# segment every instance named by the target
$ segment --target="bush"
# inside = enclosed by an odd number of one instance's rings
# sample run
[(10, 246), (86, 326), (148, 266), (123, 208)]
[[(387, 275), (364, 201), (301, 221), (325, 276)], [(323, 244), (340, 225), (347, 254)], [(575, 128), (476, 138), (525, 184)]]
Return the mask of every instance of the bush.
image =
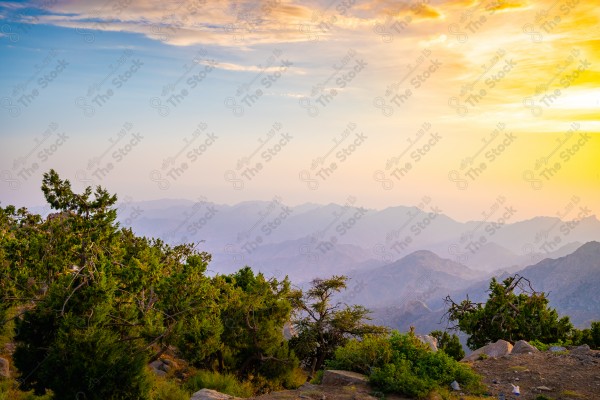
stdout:
[(50, 391), (46, 394), (38, 396), (33, 393), (33, 391), (25, 392), (18, 390), (18, 386), (16, 381), (10, 379), (6, 379), (0, 378), (0, 400), (50, 400), (54, 397)]
[(428, 345), (421, 343), (413, 334), (402, 334), (395, 332), (388, 337), (368, 337), (361, 341), (354, 340), (336, 351), (335, 358), (326, 365), (330, 368), (339, 368), (367, 374), (371, 383), (383, 392), (396, 393), (422, 398), (439, 388), (447, 388), (454, 379), (460, 383), (464, 390), (479, 394), (484, 389), (478, 376), (469, 367), (458, 362), (444, 352), (430, 352)]
[(195, 375), (189, 378), (184, 386), (192, 392), (195, 392), (204, 388), (211, 389), (233, 396), (242, 397), (251, 397), (254, 393), (254, 389), (250, 383), (246, 382), (240, 382), (234, 375), (202, 370), (197, 372)]
[(180, 387), (177, 383), (167, 380), (163, 378), (156, 378), (152, 389), (150, 395), (150, 400), (189, 400), (191, 396), (189, 392)]
[(332, 369), (349, 370), (369, 375), (373, 367), (385, 365), (391, 361), (392, 357), (392, 349), (389, 337), (367, 335), (362, 341), (354, 340), (350, 341), (344, 346), (337, 349), (333, 360), (328, 361), (326, 365), (328, 369)]
[(310, 381), (311, 384), (321, 384), (323, 379), (324, 371), (325, 370), (318, 370)]
[(455, 333), (451, 335), (447, 333), (449, 332), (436, 330), (430, 333), (430, 335), (437, 339), (437, 344), (438, 350), (441, 350), (456, 360), (459, 361), (465, 357), (465, 353), (458, 337)]

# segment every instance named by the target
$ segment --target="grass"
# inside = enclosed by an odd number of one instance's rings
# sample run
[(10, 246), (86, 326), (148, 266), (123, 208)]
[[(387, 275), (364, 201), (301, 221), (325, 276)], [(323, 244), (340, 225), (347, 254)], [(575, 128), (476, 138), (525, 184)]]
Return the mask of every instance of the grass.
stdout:
[(570, 390), (565, 390), (561, 392), (562, 397), (563, 396), (565, 396), (577, 398), (584, 398), (586, 397), (576, 391)]
[(188, 400), (192, 395), (175, 382), (162, 378), (155, 378), (154, 386), (151, 392), (150, 399), (153, 400)]
[(220, 374), (216, 372), (201, 370), (189, 378), (185, 385), (185, 387), (193, 393), (204, 388), (211, 389), (233, 396), (242, 397), (251, 397), (254, 393), (254, 388), (249, 382), (240, 382), (234, 375), (228, 374)]

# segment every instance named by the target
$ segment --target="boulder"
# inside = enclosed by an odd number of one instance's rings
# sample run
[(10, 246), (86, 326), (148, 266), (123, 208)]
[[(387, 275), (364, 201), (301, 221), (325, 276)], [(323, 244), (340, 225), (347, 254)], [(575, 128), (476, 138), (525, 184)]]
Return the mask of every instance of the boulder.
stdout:
[(214, 390), (208, 389), (202, 389), (199, 391), (195, 392), (192, 396), (190, 400), (226, 400), (239, 399), (237, 398)]
[(489, 344), (478, 349), (474, 351), (469, 355), (462, 359), (462, 361), (474, 361), (479, 359), (481, 354), (485, 354), (486, 356), (495, 358), (503, 356), (510, 354), (513, 348), (512, 344), (506, 341), (502, 340), (498, 340), (497, 342)]
[(570, 351), (573, 354), (585, 354), (589, 353), (591, 349), (590, 349), (589, 345), (585, 344), (577, 347), (576, 347)]
[(524, 340), (520, 340), (515, 343), (515, 344), (511, 352), (511, 354), (524, 354), (538, 352), (539, 350), (534, 346), (528, 343), (528, 342)]
[(551, 346), (549, 349), (550, 352), (562, 352), (568, 350), (564, 347), (560, 346)]
[(322, 383), (323, 385), (342, 386), (361, 384), (367, 384), (367, 377), (362, 374), (348, 371), (336, 370), (325, 370), (323, 376)]
[(9, 361), (3, 358), (0, 358), (0, 377), (8, 378), (10, 377), (9, 362)]
[(437, 347), (437, 339), (429, 335), (416, 335), (417, 338), (423, 343), (429, 345), (430, 349), (434, 352), (437, 352), (438, 348)]
[(164, 366), (164, 364), (162, 360), (155, 360), (149, 364), (149, 366), (154, 373), (158, 376), (163, 376), (167, 375), (167, 372)]

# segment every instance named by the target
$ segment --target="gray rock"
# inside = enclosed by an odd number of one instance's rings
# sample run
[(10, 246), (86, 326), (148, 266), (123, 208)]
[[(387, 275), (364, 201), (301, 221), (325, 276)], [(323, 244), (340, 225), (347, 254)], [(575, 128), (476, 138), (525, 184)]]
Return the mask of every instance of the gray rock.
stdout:
[(367, 378), (365, 375), (353, 372), (348, 371), (334, 370), (325, 370), (323, 375), (322, 384), (325, 385), (340, 386), (344, 386), (356, 384), (367, 384)]
[(485, 354), (489, 357), (498, 358), (510, 354), (513, 348), (512, 344), (506, 341), (502, 340), (498, 340), (497, 342), (489, 344), (478, 349), (469, 355), (462, 359), (462, 361), (474, 361), (479, 359), (481, 354)]
[(552, 389), (546, 386), (539, 386), (535, 388), (538, 390), (541, 391), (552, 391)]
[(511, 352), (511, 354), (526, 354), (531, 352), (533, 352), (531, 353), (540, 351), (535, 347), (531, 345), (526, 341), (522, 340), (518, 340), (515, 344)]
[(560, 346), (551, 346), (549, 349), (550, 352), (560, 352), (568, 350), (564, 347)]
[(303, 391), (313, 391), (318, 389), (318, 386), (310, 383), (309, 382), (305, 382), (304, 384), (297, 388), (299, 389), (296, 390)]
[(430, 349), (434, 352), (437, 352), (438, 348), (437, 347), (437, 339), (429, 335), (416, 335), (417, 338), (422, 342), (429, 345)]
[(162, 360), (155, 360), (149, 364), (150, 369), (158, 376), (163, 376), (167, 375), (167, 370), (165, 369), (165, 365)]
[(571, 353), (576, 354), (585, 354), (589, 353), (591, 349), (590, 349), (589, 345), (585, 344), (580, 346), (579, 346), (571, 350)]
[(224, 400), (239, 399), (237, 398), (214, 390), (208, 389), (202, 389), (199, 391), (195, 392), (192, 396), (190, 400)]
[(9, 378), (10, 378), (10, 372), (9, 365), (9, 361), (3, 358), (0, 358), (0, 377)]

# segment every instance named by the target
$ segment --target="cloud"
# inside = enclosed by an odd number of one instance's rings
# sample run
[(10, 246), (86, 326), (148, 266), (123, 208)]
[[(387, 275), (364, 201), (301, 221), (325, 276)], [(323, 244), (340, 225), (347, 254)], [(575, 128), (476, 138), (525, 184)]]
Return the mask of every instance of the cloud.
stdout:
[(528, 6), (527, 2), (523, 1), (513, 1), (497, 0), (491, 2), (486, 8), (487, 10), (492, 11), (500, 11), (523, 8)]

